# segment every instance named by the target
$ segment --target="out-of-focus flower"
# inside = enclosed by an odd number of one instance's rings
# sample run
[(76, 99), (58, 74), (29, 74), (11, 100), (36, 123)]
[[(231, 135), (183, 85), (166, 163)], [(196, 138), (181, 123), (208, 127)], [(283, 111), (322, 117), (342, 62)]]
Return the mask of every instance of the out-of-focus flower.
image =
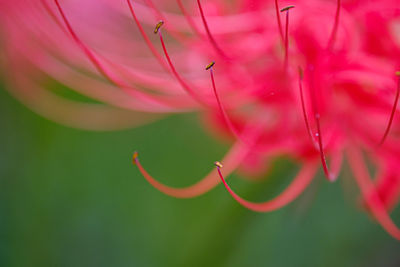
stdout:
[[(389, 234), (400, 240), (400, 231), (392, 221), (388, 213), (398, 204), (400, 196), (400, 146), (398, 121), (395, 116), (400, 88), (399, 76), (400, 60), (400, 7), (396, 0), (371, 1), (349, 0), (315, 0), (277, 1), (243, 0), (234, 2), (223, 0), (168, 1), (164, 0), (122, 1), (103, 0), (97, 1), (59, 0), (23, 1), (0, 1), (3, 40), (10, 92), (35, 111), (51, 119), (71, 126), (89, 129), (109, 130), (136, 125), (156, 119), (165, 114), (199, 111), (203, 113), (208, 126), (234, 141), (233, 145), (221, 162), (204, 178), (188, 188), (173, 188), (160, 183), (149, 174), (140, 163), (136, 152), (133, 161), (147, 180), (155, 187), (168, 195), (184, 198), (197, 196), (206, 192), (222, 182), (233, 197), (243, 206), (256, 211), (265, 212), (277, 209), (291, 202), (310, 184), (320, 165), (329, 181), (335, 181), (340, 171), (343, 159), (347, 159), (361, 192), (362, 198), (369, 211)], [(223, 175), (227, 176), (238, 168), (254, 173), (262, 172), (267, 160), (280, 155), (286, 155), (298, 161), (302, 168), (287, 189), (274, 199), (263, 203), (254, 203), (243, 199), (230, 188)], [(61, 84), (94, 101), (77, 101), (57, 95), (48, 88), (55, 83)], [(365, 162), (366, 156), (377, 167), (376, 177), (371, 178)]]

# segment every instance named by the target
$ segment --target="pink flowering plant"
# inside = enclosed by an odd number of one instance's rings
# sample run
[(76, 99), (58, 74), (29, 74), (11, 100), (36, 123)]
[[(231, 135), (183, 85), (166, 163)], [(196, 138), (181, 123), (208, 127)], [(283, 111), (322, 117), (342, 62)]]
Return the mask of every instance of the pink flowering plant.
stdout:
[[(281, 208), (296, 199), (308, 187), (320, 167), (328, 181), (336, 182), (345, 161), (349, 164), (354, 179), (360, 190), (362, 203), (377, 222), (394, 238), (400, 239), (400, 231), (389, 215), (400, 199), (400, 128), (397, 116), (400, 87), (400, 6), (396, 0), (371, 1), (349, 0), (308, 0), (278, 1), (244, 0), (233, 2), (225, 0), (168, 1), (164, 0), (121, 1), (103, 0), (98, 1), (58, 0), (24, 1), (0, 1), (2, 30), (7, 37), (4, 41), (11, 93), (37, 113), (65, 125), (92, 130), (112, 130), (135, 126), (155, 120), (169, 114), (197, 111), (203, 115), (206, 128), (230, 140), (232, 146), (206, 177), (189, 187), (175, 188), (161, 183), (150, 175), (141, 163), (137, 151), (133, 155), (133, 162), (148, 182), (163, 193), (180, 198), (194, 197), (207, 192), (222, 182), (232, 197), (246, 208), (259, 212), (268, 212)], [(226, 181), (230, 174), (240, 168), (244, 173), (255, 174), (265, 172), (264, 166), (272, 159), (283, 154), (293, 159), (300, 165), (300, 170), (286, 189), (274, 199), (259, 203), (246, 200), (236, 194)], [(60, 96), (47, 89), (50, 78), (95, 101), (78, 101)], [(367, 168), (367, 159), (377, 170), (372, 176)]]

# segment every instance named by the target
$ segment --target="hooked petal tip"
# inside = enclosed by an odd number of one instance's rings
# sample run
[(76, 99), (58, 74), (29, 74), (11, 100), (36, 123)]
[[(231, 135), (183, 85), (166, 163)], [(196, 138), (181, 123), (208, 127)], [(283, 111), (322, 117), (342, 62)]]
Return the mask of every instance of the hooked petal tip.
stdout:
[(334, 183), (337, 179), (338, 176), (337, 175), (333, 173), (329, 173), (328, 180), (329, 182)]

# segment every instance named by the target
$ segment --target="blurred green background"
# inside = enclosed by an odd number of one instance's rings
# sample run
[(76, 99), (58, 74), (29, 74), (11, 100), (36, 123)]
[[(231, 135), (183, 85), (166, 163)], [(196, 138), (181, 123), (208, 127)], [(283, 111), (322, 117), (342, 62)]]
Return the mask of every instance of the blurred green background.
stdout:
[[(259, 214), (247, 210), (238, 205), (221, 186), (198, 198), (182, 200), (168, 197), (150, 186), (131, 163), (132, 151), (139, 150), (143, 165), (156, 177), (169, 185), (182, 186), (192, 184), (209, 171), (214, 161), (219, 160), (228, 148), (228, 144), (221, 144), (203, 131), (196, 114), (173, 116), (139, 128), (116, 132), (89, 132), (66, 128), (37, 116), (11, 97), (2, 86), (0, 95), (0, 266), (400, 266), (400, 244), (389, 236), (358, 207), (355, 199), (346, 196), (342, 181), (330, 185), (320, 175), (301, 197), (287, 207), (273, 213)], [(297, 168), (286, 159), (278, 159), (268, 176), (260, 181), (247, 181), (237, 176), (231, 178), (230, 183), (240, 194), (252, 200), (266, 200), (276, 195), (290, 180)], [(345, 170), (340, 179), (350, 179)], [(393, 216), (399, 221), (399, 210)]]

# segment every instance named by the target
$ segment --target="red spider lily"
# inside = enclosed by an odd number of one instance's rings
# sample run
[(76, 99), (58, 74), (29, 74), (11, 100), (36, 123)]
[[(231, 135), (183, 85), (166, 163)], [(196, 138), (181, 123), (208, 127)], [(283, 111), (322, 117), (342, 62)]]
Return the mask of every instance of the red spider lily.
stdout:
[[(400, 232), (388, 214), (400, 200), (400, 177), (398, 173), (400, 146), (396, 114), (400, 88), (399, 74), (400, 50), (400, 8), (395, 0), (373, 1), (345, 0), (317, 0), (277, 1), (243, 0), (233, 4), (223, 0), (216, 1), (198, 0), (185, 3), (181, 0), (171, 1), (79, 1), (43, 0), (36, 2), (19, 0), (11, 2), (1, 2), (3, 27), (9, 72), (13, 85), (10, 89), (15, 96), (42, 115), (71, 126), (102, 130), (126, 127), (154, 119), (164, 114), (198, 110), (206, 114), (208, 124), (230, 136), (235, 142), (220, 163), (204, 178), (190, 187), (174, 188), (160, 183), (145, 170), (135, 151), (133, 161), (143, 175), (154, 187), (171, 196), (185, 198), (203, 194), (222, 182), (234, 199), (249, 209), (264, 212), (275, 210), (291, 202), (304, 191), (313, 179), (320, 163), (328, 181), (335, 181), (340, 171), (343, 158), (347, 159), (368, 209), (387, 232), (395, 238), (400, 240)], [(257, 163), (279, 155), (286, 155), (298, 161), (302, 168), (287, 189), (274, 199), (263, 203), (253, 203), (242, 198), (230, 188), (224, 177), (242, 166), (257, 172)], [(101, 103), (74, 102), (55, 95), (45, 87), (49, 77)], [(378, 168), (376, 178), (371, 178), (366, 168), (365, 156)], [(93, 122), (92, 116), (103, 118)]]

